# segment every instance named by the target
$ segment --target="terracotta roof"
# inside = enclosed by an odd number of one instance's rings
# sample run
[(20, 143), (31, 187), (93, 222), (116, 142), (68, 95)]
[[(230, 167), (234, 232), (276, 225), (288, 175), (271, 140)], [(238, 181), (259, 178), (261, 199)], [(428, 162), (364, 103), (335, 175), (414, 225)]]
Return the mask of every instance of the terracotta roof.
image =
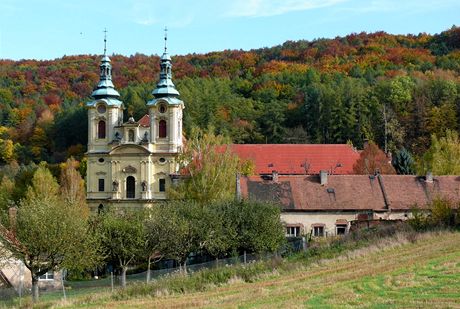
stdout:
[[(242, 177), (241, 182), (241, 191), (244, 197), (262, 200), (279, 202), (283, 207), (284, 211), (335, 211), (368, 210), (384, 211), (388, 209), (393, 210), (409, 210), (416, 204), (420, 207), (424, 207), (436, 196), (446, 197), (456, 202), (460, 202), (460, 176), (437, 176), (432, 183), (425, 182), (424, 177), (391, 175), (381, 175), (380, 182), (377, 176), (363, 175), (329, 175), (325, 186), (321, 186), (318, 175), (292, 175), (286, 176), (280, 175), (277, 182), (270, 180), (263, 180), (260, 176)], [(382, 186), (386, 192), (384, 196)]]
[(385, 188), (391, 209), (410, 209), (416, 204), (421, 208), (434, 198), (439, 197), (447, 198), (453, 201), (460, 201), (460, 176), (435, 176), (432, 183), (426, 182), (424, 177), (418, 177), (407, 175), (382, 175)]
[(140, 126), (146, 127), (150, 127), (150, 118), (148, 114), (145, 114), (138, 122)]
[(327, 170), (329, 174), (353, 174), (353, 164), (358, 160), (360, 153), (350, 145), (344, 144), (231, 144), (231, 150), (243, 159), (250, 159), (254, 161), (257, 174), (269, 174), (276, 170), (280, 174), (302, 175), (309, 174), (317, 174), (321, 170)]

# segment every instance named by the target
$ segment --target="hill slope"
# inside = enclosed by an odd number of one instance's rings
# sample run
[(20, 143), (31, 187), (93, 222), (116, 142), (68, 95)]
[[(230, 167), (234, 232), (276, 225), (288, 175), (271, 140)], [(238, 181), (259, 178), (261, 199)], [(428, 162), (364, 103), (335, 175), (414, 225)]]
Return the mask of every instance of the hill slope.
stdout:
[[(446, 129), (457, 130), (460, 116), (460, 28), (453, 28), (436, 35), (392, 35), (382, 32), (353, 34), (332, 39), (290, 41), (278, 46), (247, 51), (235, 50), (173, 57), (173, 70), (174, 80), (186, 105), (184, 117), (184, 128), (187, 133), (194, 126), (206, 127), (212, 124), (219, 133), (226, 133), (237, 143), (306, 143), (344, 143), (349, 140), (361, 148), (364, 137), (383, 145), (383, 106), (386, 110), (388, 146), (392, 152), (403, 146), (416, 153), (422, 153), (428, 145), (432, 132), (442, 136)], [(84, 106), (98, 80), (98, 57), (93, 55), (81, 55), (46, 61), (26, 60), (17, 61), (0, 60), (0, 164), (16, 160), (20, 163), (44, 160), (51, 162), (58, 162), (71, 155), (82, 157), (87, 141), (87, 118)], [(112, 55), (114, 82), (121, 94), (129, 112), (138, 120), (146, 111), (146, 103), (158, 77), (159, 57), (136, 54), (130, 57)]]
[(415, 244), (402, 240), (384, 241), (372, 247), (358, 250), (336, 259), (330, 260), (287, 274), (279, 275), (274, 273), (253, 283), (234, 283), (205, 292), (180, 295), (165, 296), (156, 298), (104, 303), (95, 304), (96, 306), (141, 308), (150, 307), (160, 308), (217, 307), (255, 307), (259, 308), (276, 307), (290, 308), (295, 307), (341, 307), (345, 306), (384, 307), (418, 307), (431, 308), (460, 307), (460, 233), (425, 234)]

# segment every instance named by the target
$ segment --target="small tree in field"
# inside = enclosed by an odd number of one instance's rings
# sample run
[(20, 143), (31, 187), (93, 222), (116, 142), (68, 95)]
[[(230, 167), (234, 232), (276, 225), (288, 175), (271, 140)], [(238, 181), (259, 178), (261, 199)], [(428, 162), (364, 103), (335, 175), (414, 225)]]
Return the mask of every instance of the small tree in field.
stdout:
[(356, 174), (372, 174), (378, 171), (382, 174), (396, 174), (396, 172), (392, 165), (390, 164), (389, 160), (383, 151), (373, 142), (369, 142), (369, 145), (361, 152), (360, 157), (357, 161), (353, 167), (353, 172)]
[(174, 237), (174, 225), (170, 225), (170, 220), (168, 212), (163, 210), (164, 205), (159, 205), (152, 208), (147, 211), (147, 218), (145, 224), (145, 254), (148, 260), (147, 279), (148, 283), (150, 280), (151, 264), (159, 261), (165, 257), (169, 248), (169, 241), (171, 237)]
[(146, 238), (144, 227), (144, 213), (141, 211), (118, 211), (110, 210), (95, 218), (93, 223), (97, 232), (96, 232), (101, 242), (103, 252), (110, 261), (116, 261), (121, 270), (121, 283), (122, 287), (126, 287), (126, 273), (129, 265), (143, 256)]
[(166, 242), (168, 245), (164, 252), (166, 257), (173, 259), (179, 264), (181, 273), (187, 273), (186, 262), (187, 258), (192, 252), (196, 252), (200, 247), (202, 220), (201, 212), (204, 207), (192, 201), (174, 201), (169, 203), (162, 205), (162, 210), (164, 214), (163, 218), (166, 222), (168, 235)]
[(31, 272), (32, 280), (32, 293), (34, 302), (38, 300), (38, 277), (49, 271), (54, 271), (62, 268), (79, 269), (94, 267), (98, 261), (98, 247), (94, 237), (89, 232), (86, 214), (74, 203), (65, 203), (59, 193), (59, 186), (49, 171), (41, 164), (35, 173), (32, 180), (32, 185), (28, 188), (25, 198), (20, 201), (15, 222), (8, 229), (2, 225), (0, 229), (0, 237), (1, 241), (14, 258), (20, 259)]

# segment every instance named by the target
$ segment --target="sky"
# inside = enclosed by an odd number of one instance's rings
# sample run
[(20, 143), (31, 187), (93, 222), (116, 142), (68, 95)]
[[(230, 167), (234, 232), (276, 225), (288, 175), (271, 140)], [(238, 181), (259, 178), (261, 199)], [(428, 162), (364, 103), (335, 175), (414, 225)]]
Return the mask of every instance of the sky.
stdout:
[(174, 55), (179, 55), (235, 49), (247, 50), (278, 45), (288, 40), (313, 40), (319, 38), (332, 38), (353, 33), (383, 31), (394, 34), (438, 33), (460, 23), (460, 0), (227, 0), (89, 0), (0, 0), (0, 59), (55, 59), (66, 55), (99, 54), (103, 52), (104, 29), (107, 29), (107, 46), (108, 54), (132, 55), (138, 53), (149, 55), (162, 53), (164, 41), (164, 27), (168, 27), (168, 51)]

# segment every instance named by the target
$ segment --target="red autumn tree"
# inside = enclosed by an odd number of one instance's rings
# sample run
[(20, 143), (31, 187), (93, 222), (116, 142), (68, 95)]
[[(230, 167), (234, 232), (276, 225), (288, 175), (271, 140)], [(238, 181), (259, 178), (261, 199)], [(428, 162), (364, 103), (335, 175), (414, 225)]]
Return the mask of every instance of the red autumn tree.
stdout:
[(369, 142), (368, 146), (365, 146), (363, 151), (361, 152), (360, 157), (353, 167), (353, 172), (356, 174), (373, 174), (378, 171), (381, 174), (396, 174), (395, 170), (391, 164), (391, 161), (379, 147), (373, 142)]

